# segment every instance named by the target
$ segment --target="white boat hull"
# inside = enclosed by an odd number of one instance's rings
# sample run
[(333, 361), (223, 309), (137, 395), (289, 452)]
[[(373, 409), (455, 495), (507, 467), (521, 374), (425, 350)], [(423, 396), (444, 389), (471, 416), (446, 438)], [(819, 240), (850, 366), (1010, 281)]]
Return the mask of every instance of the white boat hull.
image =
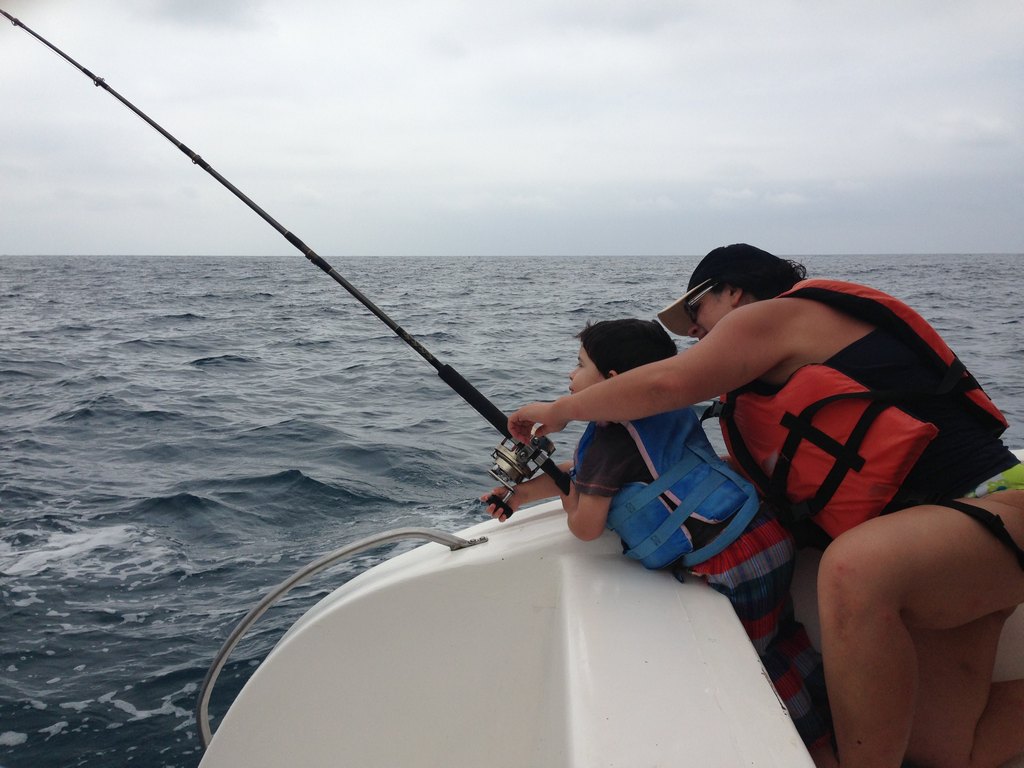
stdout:
[(217, 729), (202, 763), (203, 768), (226, 766), (509, 766), (626, 766), (775, 766), (789, 768), (813, 765), (727, 600), (697, 581), (681, 585), (665, 572), (650, 572), (624, 558), (613, 534), (585, 544), (569, 535), (558, 503), (521, 511), (505, 525), (490, 521), (463, 532), (466, 538), (487, 535), (488, 542), (455, 552), (430, 543), (371, 569), (328, 596), (296, 624), (251, 678)]
[[(651, 572), (624, 558), (613, 533), (585, 544), (568, 533), (560, 506), (554, 502), (518, 512), (507, 524), (488, 521), (460, 533), (464, 538), (488, 537), (487, 542), (453, 552), (441, 544), (427, 544), (378, 565), (334, 591), (298, 621), (249, 680), (221, 722), (202, 761), (202, 768), (329, 766), (559, 767), (732, 766), (795, 768), (813, 765), (727, 600), (697, 580), (681, 585), (666, 572)], [(1019, 612), (1008, 623), (1001, 644), (995, 679), (1024, 678), (1024, 614)], [(798, 613), (817, 643), (814, 581), (818, 558), (802, 551), (794, 593)]]

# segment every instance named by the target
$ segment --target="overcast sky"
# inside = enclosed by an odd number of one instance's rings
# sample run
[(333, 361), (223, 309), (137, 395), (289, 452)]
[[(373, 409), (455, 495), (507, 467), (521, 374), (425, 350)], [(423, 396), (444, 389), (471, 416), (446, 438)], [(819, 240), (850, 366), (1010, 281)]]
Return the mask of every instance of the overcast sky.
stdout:
[[(1019, 0), (834, 0), (288, 0), (0, 0), (0, 6), (93, 72), (205, 160), (321, 255), (425, 255), (702, 254), (718, 245), (745, 240), (781, 254), (981, 252), (1024, 252), (1024, 3)], [(288, 243), (165, 139), (26, 32), (0, 20), (0, 254), (292, 254)]]

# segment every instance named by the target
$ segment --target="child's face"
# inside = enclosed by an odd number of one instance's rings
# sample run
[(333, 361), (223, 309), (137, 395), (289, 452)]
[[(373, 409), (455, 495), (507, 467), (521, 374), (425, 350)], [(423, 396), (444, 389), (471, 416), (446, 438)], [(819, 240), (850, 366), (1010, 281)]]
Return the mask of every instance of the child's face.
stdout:
[(577, 365), (570, 374), (570, 379), (569, 392), (574, 393), (579, 392), (594, 384), (604, 380), (605, 376), (599, 371), (581, 345), (578, 355), (578, 361)]

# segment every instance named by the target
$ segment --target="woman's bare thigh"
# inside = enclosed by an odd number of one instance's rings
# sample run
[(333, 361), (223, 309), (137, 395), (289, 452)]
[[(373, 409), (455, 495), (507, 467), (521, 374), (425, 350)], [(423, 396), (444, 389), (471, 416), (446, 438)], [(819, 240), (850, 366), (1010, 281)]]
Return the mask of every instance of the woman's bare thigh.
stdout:
[[(936, 505), (921, 505), (868, 521), (835, 540), (823, 560), (843, 569), (850, 578), (843, 590), (863, 593), (864, 603), (897, 609), (909, 629), (931, 630), (956, 628), (1024, 602), (1024, 570), (1010, 549), (976, 520), (952, 508)], [(1006, 492), (970, 502), (999, 515), (1012, 536), (1024, 547), (1024, 492)], [(1004, 501), (1006, 494), (1016, 494)]]

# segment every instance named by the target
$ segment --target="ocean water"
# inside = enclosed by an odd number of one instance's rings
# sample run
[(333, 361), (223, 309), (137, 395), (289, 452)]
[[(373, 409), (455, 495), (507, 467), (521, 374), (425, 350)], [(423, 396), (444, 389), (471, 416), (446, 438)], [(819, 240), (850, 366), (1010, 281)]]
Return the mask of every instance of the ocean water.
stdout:
[[(274, 257), (0, 257), (0, 766), (196, 766), (201, 755), (193, 709), (204, 672), (233, 626), (266, 592), (310, 560), (372, 532), (408, 524), (455, 531), (483, 519), (476, 496), (491, 485), (486, 471), (499, 434), (435, 376), (434, 369), (348, 294), (298, 255)], [(573, 335), (590, 319), (651, 315), (678, 295), (697, 258), (396, 258), (367, 259), (330, 259), (336, 268), (437, 357), (457, 370), (503, 410), (564, 393), (577, 348)], [(811, 274), (856, 280), (883, 288), (913, 305), (941, 331), (1012, 421), (1006, 443), (1024, 448), (1024, 339), (1019, 281), (1024, 255), (804, 256)], [(234, 652), (213, 693), (213, 723), (284, 630), (316, 599), (390, 551), (380, 550), (330, 570), (274, 607)], [(555, 458), (568, 455), (576, 432), (568, 431)]]

